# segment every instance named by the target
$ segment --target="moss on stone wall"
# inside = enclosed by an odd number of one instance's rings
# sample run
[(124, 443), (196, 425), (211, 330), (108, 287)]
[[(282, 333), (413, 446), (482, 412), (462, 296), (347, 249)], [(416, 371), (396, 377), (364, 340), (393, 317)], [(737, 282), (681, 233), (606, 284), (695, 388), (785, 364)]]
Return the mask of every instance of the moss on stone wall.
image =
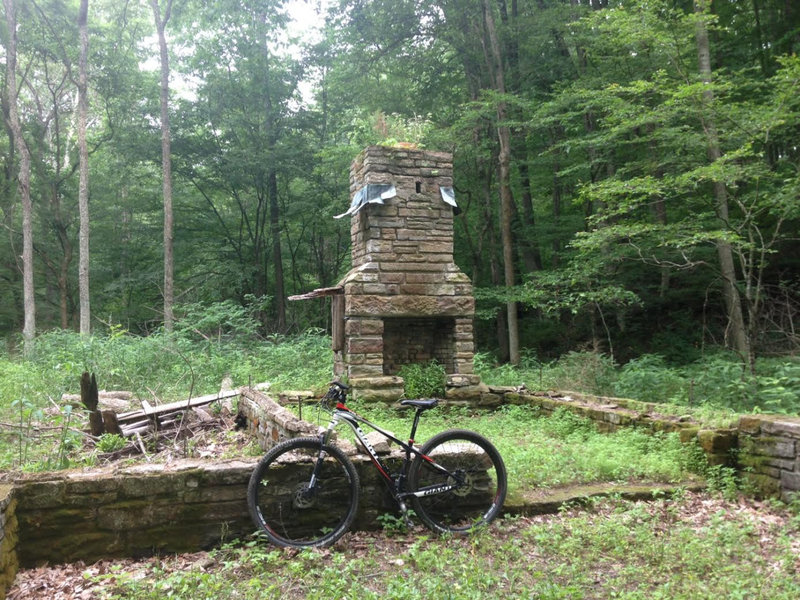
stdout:
[(0, 599), (5, 598), (5, 594), (13, 582), (19, 567), (17, 551), (18, 539), (18, 521), (16, 515), (17, 502), (13, 486), (0, 483)]

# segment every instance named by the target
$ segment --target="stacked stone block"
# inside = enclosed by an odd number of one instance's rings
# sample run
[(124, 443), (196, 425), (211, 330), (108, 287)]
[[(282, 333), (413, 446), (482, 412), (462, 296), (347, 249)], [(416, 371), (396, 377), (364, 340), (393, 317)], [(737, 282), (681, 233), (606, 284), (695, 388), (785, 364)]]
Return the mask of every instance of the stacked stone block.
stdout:
[(2, 484), (0, 488), (0, 599), (5, 598), (6, 593), (13, 583), (18, 567), (17, 549), (18, 543), (18, 523), (16, 515), (17, 502), (14, 491), (13, 486)]
[[(149, 464), (120, 468), (95, 469), (89, 472), (69, 471), (33, 475), (15, 482), (14, 491), (19, 501), (15, 510), (19, 521), (19, 539), (17, 551), (22, 568), (79, 561), (91, 562), (112, 557), (137, 557), (158, 554), (200, 551), (234, 539), (244, 539), (255, 531), (247, 509), (247, 485), (258, 458), (219, 461), (183, 460), (168, 464)], [(354, 528), (379, 528), (378, 516), (396, 509), (386, 491), (384, 483), (366, 456), (354, 454), (353, 459), (361, 484), (361, 500)], [(3, 583), (10, 588), (16, 570), (15, 566)], [(399, 453), (388, 458), (390, 466), (399, 460)], [(4, 539), (8, 539), (8, 527)]]
[(743, 476), (760, 495), (779, 495), (786, 501), (799, 498), (800, 488), (800, 418), (784, 416), (766, 415), (749, 415), (739, 418), (739, 460)]
[(319, 428), (301, 419), (266, 395), (259, 391), (249, 388), (244, 388), (239, 401), (238, 414), (247, 430), (257, 441), (260, 447), (265, 451), (285, 439), (307, 436), (315, 436), (319, 434)]
[(351, 223), (352, 269), (339, 284), (344, 290), (344, 346), (335, 358), (335, 374), (348, 376), (357, 396), (392, 400), (402, 395), (402, 382), (397, 383), (397, 370), (405, 363), (435, 359), (443, 364), (448, 375), (472, 375), (474, 351), (472, 322), (475, 304), (469, 279), (453, 262), (453, 208), (442, 199), (440, 188), (453, 186), (452, 156), (448, 153), (374, 146), (366, 149), (351, 166), (351, 195), (368, 184), (395, 185), (396, 196), (385, 200), (384, 204), (368, 204), (353, 215)]

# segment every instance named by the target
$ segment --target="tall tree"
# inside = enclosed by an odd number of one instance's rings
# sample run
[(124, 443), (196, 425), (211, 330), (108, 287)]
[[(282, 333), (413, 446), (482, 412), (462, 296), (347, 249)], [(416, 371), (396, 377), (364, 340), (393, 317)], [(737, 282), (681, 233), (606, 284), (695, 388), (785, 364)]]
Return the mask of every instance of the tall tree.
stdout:
[(150, 0), (159, 42), (160, 70), (160, 112), (161, 134), (162, 164), (162, 182), (164, 217), (163, 240), (163, 262), (164, 278), (163, 285), (164, 329), (172, 332), (174, 318), (173, 314), (174, 292), (174, 266), (173, 245), (174, 247), (171, 159), (171, 137), (169, 115), (169, 81), (170, 71), (168, 50), (166, 36), (166, 26), (171, 16), (172, 0), (165, 0), (163, 14), (160, 4), (160, 0)]
[(31, 156), (23, 135), (18, 109), (18, 90), (16, 77), (18, 40), (17, 29), (17, 8), (14, 0), (4, 0), (6, 23), (8, 30), (6, 52), (6, 87), (8, 110), (8, 125), (12, 132), (15, 146), (20, 158), (18, 181), (18, 187), (22, 203), (22, 223), (23, 245), (22, 262), (23, 282), (24, 320), (23, 334), (25, 355), (32, 353), (36, 328), (36, 308), (34, 290), (33, 265), (33, 229), (32, 225), (33, 211), (30, 186), (31, 180)]
[(78, 197), (80, 220), (79, 245), (79, 289), (80, 311), (80, 334), (89, 334), (91, 330), (90, 315), (89, 260), (89, 173), (87, 140), (88, 96), (88, 50), (89, 46), (88, 31), (88, 0), (81, 0), (78, 18), (80, 46), (78, 86), (78, 128), (79, 164), (79, 188)]
[[(487, 61), (494, 88), (499, 97), (496, 103), (497, 133), (499, 144), (498, 164), (501, 211), (501, 235), (503, 252), (504, 282), (509, 291), (513, 288), (516, 282), (515, 275), (514, 244), (512, 225), (512, 219), (515, 212), (515, 207), (511, 184), (511, 136), (507, 118), (507, 106), (505, 98), (506, 91), (503, 60), (493, 14), (493, 8), (488, 0), (482, 0), (483, 21), (488, 42), (488, 52)], [(517, 301), (510, 297), (506, 304), (508, 335), (509, 363), (516, 365), (520, 363), (518, 312)]]
[[(312, 171), (307, 137), (297, 132), (302, 122), (297, 109), (297, 84), (302, 68), (297, 60), (279, 51), (286, 19), (280, 1), (267, 1), (226, 2), (212, 7), (198, 2), (187, 13), (188, 34), (194, 37), (194, 53), (183, 65), (191, 68), (190, 75), (202, 83), (195, 90), (197, 100), (185, 100), (176, 140), (176, 170), (193, 184), (204, 203), (197, 208), (205, 223), (213, 223), (219, 238), (213, 241), (217, 252), (226, 251), (237, 264), (235, 269), (227, 268), (225, 286), (242, 301), (249, 297), (269, 297), (269, 302), (262, 301), (259, 315), (266, 330), (284, 332), (287, 326), (285, 260), (294, 256), (286, 253), (290, 235), (300, 224), (300, 219), (287, 223), (286, 212), (308, 204), (308, 198), (293, 198), (292, 181), (309, 179)], [(196, 26), (209, 32), (201, 39), (196, 35)]]
[[(696, 26), (696, 36), (699, 72), (704, 85), (702, 95), (703, 103), (708, 108), (701, 113), (702, 125), (706, 140), (708, 159), (712, 164), (722, 159), (722, 154), (716, 122), (713, 112), (714, 98), (712, 79), (711, 57), (707, 21), (710, 3), (706, 0), (695, 0)], [(731, 341), (732, 347), (752, 366), (753, 360), (737, 284), (737, 277), (731, 243), (724, 237), (716, 242), (720, 271), (723, 281), (723, 294), (728, 316), (728, 324), (726, 335)], [(716, 178), (713, 183), (715, 212), (724, 230), (730, 229), (728, 195), (725, 182)]]

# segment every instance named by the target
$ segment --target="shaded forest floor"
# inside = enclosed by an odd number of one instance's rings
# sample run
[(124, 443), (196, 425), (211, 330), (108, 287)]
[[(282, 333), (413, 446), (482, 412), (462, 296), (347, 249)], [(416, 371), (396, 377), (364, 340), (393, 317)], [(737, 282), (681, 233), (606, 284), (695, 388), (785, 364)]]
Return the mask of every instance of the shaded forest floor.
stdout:
[(206, 552), (142, 559), (105, 560), (91, 565), (77, 564), (41, 567), (20, 572), (8, 596), (10, 600), (32, 599), (203, 598), (475, 598), (498, 597), (525, 598), (704, 598), (739, 597), (795, 600), (800, 593), (800, 518), (791, 507), (741, 498), (729, 500), (701, 493), (682, 492), (650, 502), (630, 502), (616, 498), (595, 501), (584, 507), (570, 507), (557, 514), (502, 519), (484, 532), (468, 538), (437, 537), (419, 526), (410, 532), (398, 531), (389, 520), (383, 531), (349, 533), (331, 549), (312, 551), (280, 550), (258, 540), (233, 541), (222, 548)]

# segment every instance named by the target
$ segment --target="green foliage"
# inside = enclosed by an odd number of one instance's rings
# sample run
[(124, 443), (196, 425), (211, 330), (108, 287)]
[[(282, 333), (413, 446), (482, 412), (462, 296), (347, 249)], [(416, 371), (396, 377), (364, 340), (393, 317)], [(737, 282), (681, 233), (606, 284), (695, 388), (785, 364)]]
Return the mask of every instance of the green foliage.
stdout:
[[(85, 371), (96, 373), (100, 387), (132, 391), (136, 397), (151, 399), (154, 393), (164, 402), (217, 391), (223, 379), (230, 376), (236, 386), (269, 381), (274, 389), (293, 388), (318, 389), (330, 380), (331, 358), (330, 339), (317, 330), (298, 337), (260, 340), (238, 330), (241, 335), (203, 336), (199, 340), (192, 326), (179, 319), (174, 334), (157, 333), (143, 337), (132, 335), (115, 326), (106, 336), (81, 336), (73, 332), (55, 331), (37, 337), (36, 356), (29, 361), (0, 355), (0, 419), (17, 424), (15, 432), (0, 431), (0, 467), (52, 468), (66, 465), (79, 440), (69, 426), (74, 419), (70, 406), (61, 407), (59, 413), (45, 415), (45, 409), (65, 393), (77, 393), (81, 374)], [(58, 425), (59, 432), (53, 448), (31, 435), (34, 425), (46, 420), (48, 426)], [(200, 313), (193, 313), (191, 323), (210, 322)], [(215, 319), (219, 316), (220, 306), (211, 309)]]
[(617, 376), (613, 360), (608, 356), (591, 352), (569, 352), (557, 360), (547, 363), (542, 363), (531, 353), (523, 353), (520, 367), (507, 364), (498, 364), (490, 354), (480, 352), (475, 355), (474, 364), (476, 373), (488, 384), (517, 386), (524, 384), (530, 389), (541, 390), (552, 389), (569, 390), (601, 395), (611, 395)]
[(347, 536), (334, 550), (285, 552), (259, 542), (231, 543), (203, 557), (202, 566), (187, 563), (186, 556), (153, 558), (143, 563), (113, 565), (107, 573), (87, 576), (86, 583), (100, 600), (153, 600), (163, 598), (240, 598), (244, 600), (278, 599), (297, 596), (311, 599), (346, 598), (356, 600), (443, 598), (454, 600), (479, 600), (483, 598), (544, 599), (615, 598), (626, 600), (687, 600), (719, 598), (762, 598), (794, 600), (798, 592), (795, 551), (797, 528), (781, 506), (770, 510), (716, 499), (699, 501), (695, 495), (678, 494), (643, 503), (613, 499), (594, 502), (585, 508), (567, 509), (557, 515), (499, 520), (486, 534), (473, 537), (386, 536), (383, 532), (363, 532), (353, 544)]
[(207, 304), (195, 303), (174, 306), (174, 311), (176, 320), (175, 331), (183, 334), (190, 339), (195, 334), (206, 340), (214, 338), (219, 342), (224, 338), (228, 339), (239, 336), (249, 339), (255, 338), (259, 329), (260, 324), (253, 313), (269, 304), (269, 299), (264, 297), (258, 299), (250, 297), (247, 307), (230, 300)]
[(490, 384), (516, 386), (524, 384), (530, 389), (541, 390), (553, 389), (614, 396), (669, 405), (668, 412), (696, 414), (699, 418), (720, 423), (730, 421), (737, 412), (768, 412), (794, 414), (800, 412), (800, 361), (793, 358), (765, 358), (756, 360), (756, 376), (749, 374), (738, 356), (720, 350), (711, 350), (697, 360), (675, 365), (656, 353), (642, 355), (617, 368), (609, 357), (595, 353), (567, 353), (558, 360), (543, 364), (529, 354), (525, 354), (519, 367), (497, 363), (489, 353), (476, 353), (474, 364), (483, 381)]
[[(684, 480), (691, 474), (703, 474), (705, 466), (704, 457), (700, 461), (693, 447), (681, 444), (677, 434), (650, 434), (642, 431), (625, 429), (609, 434), (599, 433), (591, 421), (562, 409), (544, 418), (539, 410), (525, 406), (506, 406), (496, 411), (484, 412), (460, 408), (452, 408), (427, 412), (422, 420), (416, 438), (421, 441), (446, 428), (468, 428), (483, 434), (499, 449), (508, 470), (510, 493), (532, 488), (600, 482), (649, 480), (676, 482)], [(359, 413), (392, 431), (401, 432), (410, 429), (409, 413), (369, 405), (357, 407)]]
[[(388, 535), (393, 535), (404, 534), (408, 532), (408, 527), (406, 519), (401, 515), (389, 513), (384, 513), (377, 516), (377, 520), (380, 524), (384, 532)], [(415, 512), (409, 509), (408, 514), (409, 518), (413, 519)]]
[(616, 377), (613, 360), (611, 357), (601, 354), (589, 352), (570, 352), (552, 366), (550, 377), (552, 378), (554, 389), (573, 389), (593, 394), (604, 395), (610, 394)]
[(96, 444), (97, 449), (102, 452), (113, 452), (121, 449), (125, 447), (128, 441), (121, 435), (115, 434), (103, 433), (99, 438)]
[(443, 365), (434, 361), (425, 364), (419, 363), (413, 363), (402, 366), (397, 374), (404, 379), (404, 395), (408, 398), (417, 398), (444, 397), (446, 380), (446, 373)]
[(367, 145), (374, 144), (393, 146), (399, 143), (411, 143), (420, 148), (424, 147), (424, 141), (434, 125), (429, 118), (415, 115), (407, 118), (399, 113), (385, 114), (381, 111), (376, 111), (368, 115), (353, 117), (350, 143), (359, 150)]
[(683, 394), (686, 380), (666, 364), (664, 358), (658, 355), (643, 355), (624, 364), (615, 383), (615, 394), (621, 397), (640, 399), (646, 398), (679, 404), (684, 400)]
[(749, 375), (737, 357), (717, 352), (683, 366), (670, 366), (662, 357), (655, 355), (644, 355), (631, 361), (622, 367), (614, 386), (614, 394), (618, 396), (688, 406), (704, 406), (741, 412), (755, 411), (794, 414), (800, 411), (800, 363), (794, 359), (759, 359), (756, 364), (757, 376)]
[(735, 469), (719, 465), (714, 465), (707, 468), (704, 474), (708, 487), (709, 491), (720, 493), (726, 499), (732, 501), (738, 497), (740, 489), (740, 482), (737, 476)]

